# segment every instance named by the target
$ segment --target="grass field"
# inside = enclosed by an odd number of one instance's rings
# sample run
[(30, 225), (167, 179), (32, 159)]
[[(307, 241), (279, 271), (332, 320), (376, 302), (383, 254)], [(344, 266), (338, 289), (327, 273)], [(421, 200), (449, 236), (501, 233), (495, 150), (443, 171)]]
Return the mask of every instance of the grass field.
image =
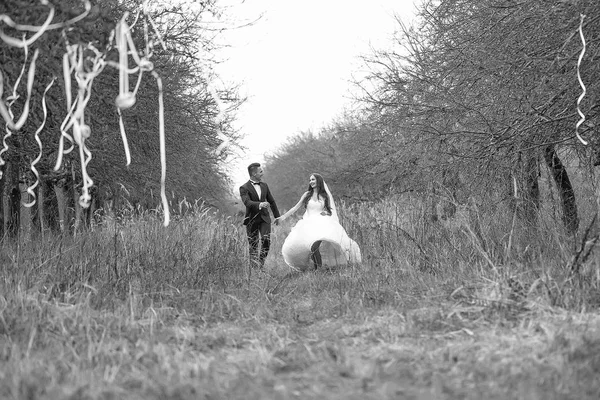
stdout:
[(487, 399), (600, 399), (600, 316), (598, 312), (598, 258), (593, 254), (577, 261), (577, 273), (573, 274), (573, 249), (556, 229), (543, 228), (525, 244), (532, 233), (492, 214), (493, 224), (473, 212), (457, 222), (431, 223), (420, 208), (398, 207), (397, 201), (366, 206), (340, 207), (341, 222), (363, 250), (364, 264), (337, 270), (325, 270), (301, 274), (293, 273), (283, 263), (280, 248), (291, 225), (275, 228), (273, 248), (264, 273), (247, 270), (247, 245), (239, 222), (200, 209), (165, 228), (151, 214), (111, 221), (75, 237), (55, 237), (10, 243), (5, 241), (1, 250), (0, 315), (0, 399)]

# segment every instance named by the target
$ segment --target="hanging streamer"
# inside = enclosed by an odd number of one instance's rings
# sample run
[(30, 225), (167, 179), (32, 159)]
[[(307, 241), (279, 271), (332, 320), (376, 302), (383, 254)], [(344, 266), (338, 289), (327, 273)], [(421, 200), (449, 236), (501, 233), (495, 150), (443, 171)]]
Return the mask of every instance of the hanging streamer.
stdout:
[(579, 129), (586, 119), (585, 114), (581, 111), (580, 104), (586, 94), (586, 87), (581, 77), (580, 70), (581, 63), (583, 58), (586, 51), (586, 43), (585, 38), (583, 32), (583, 23), (585, 15), (581, 14), (580, 18), (579, 33), (582, 43), (583, 47), (578, 59), (577, 68), (577, 75), (579, 83), (582, 89), (582, 92), (578, 98), (577, 103), (577, 111), (580, 117), (576, 125), (576, 129), (575, 130), (576, 136), (583, 145), (588, 145), (587, 141), (583, 139), (579, 133)]
[[(53, 5), (44, 0), (42, 0), (41, 3), (46, 6), (50, 7), (49, 13), (43, 25), (39, 27), (25, 26), (31, 29), (27, 30), (34, 30), (38, 31), (28, 39), (24, 40), (18, 40), (14, 38), (7, 35), (0, 29), (0, 39), (4, 41), (7, 44), (14, 47), (21, 48), (30, 46), (33, 43), (49, 28), (53, 18), (54, 18), (55, 10)], [(11, 23), (16, 30), (20, 25), (14, 23), (11, 19), (4, 15), (0, 15), (0, 20), (1, 20), (11, 27)], [(19, 29), (24, 31), (26, 29)], [(21, 28), (24, 28), (22, 25)]]
[(22, 203), (26, 207), (31, 207), (35, 204), (36, 200), (35, 188), (39, 185), (40, 178), (39, 173), (35, 167), (37, 163), (41, 160), (43, 151), (43, 145), (39, 137), (39, 135), (45, 126), (47, 117), (46, 94), (51, 87), (54, 83), (56, 78), (53, 78), (49, 84), (46, 87), (43, 94), (42, 99), (43, 118), (42, 122), (36, 131), (34, 137), (38, 145), (38, 156), (31, 162), (30, 168), (33, 173), (35, 177), (35, 181), (33, 185), (29, 186), (27, 189), (27, 193), (32, 197), (32, 201), (28, 203)]
[[(67, 52), (63, 56), (63, 77), (65, 88), (65, 97), (67, 101), (67, 115), (61, 124), (60, 129), (61, 136), (59, 138), (57, 158), (54, 168), (55, 172), (59, 170), (62, 164), (63, 155), (70, 153), (74, 147), (74, 140), (68, 132), (73, 123), (72, 116), (76, 106), (76, 103), (72, 103), (71, 82), (71, 73), (75, 70), (77, 51), (77, 45), (67, 45), (66, 48)], [(64, 150), (64, 142), (65, 138), (69, 141), (70, 145), (68, 149)]]
[[(5, 107), (4, 103), (1, 99), (3, 92), (3, 74), (0, 72), (0, 110), (6, 123), (6, 133), (3, 137), (3, 146), (0, 150), (0, 166), (6, 165), (2, 156), (9, 148), (6, 140), (12, 136), (12, 129), (14, 129), (15, 125), (13, 120), (14, 116), (12, 112), (11, 107), (18, 97), (17, 89), (24, 74), (26, 69), (28, 54), (28, 48), (27, 45), (24, 49), (24, 60), (23, 65), (13, 87), (13, 94), (7, 98), (8, 104), (7, 102), (8, 107)], [(0, 170), (0, 178), (2, 177), (2, 173)]]
[(115, 101), (117, 107), (121, 110), (127, 109), (133, 106), (136, 101), (135, 95), (129, 91), (128, 55), (129, 55), (127, 38), (129, 34), (129, 29), (126, 20), (128, 14), (126, 13), (118, 23), (116, 29), (116, 43), (119, 54), (119, 94)]
[[(26, 63), (28, 52), (28, 47), (24, 46), (25, 60), (19, 76), (14, 86), (12, 95), (7, 98), (8, 102), (8, 107), (6, 110), (8, 117), (6, 120), (6, 133), (3, 138), (3, 147), (0, 151), (0, 166), (4, 166), (5, 162), (2, 156), (8, 149), (7, 139), (12, 136), (13, 130), (18, 131), (24, 124), (28, 117), (29, 111), (29, 107), (35, 74), (35, 66), (39, 51), (35, 49), (30, 65), (28, 73), (28, 78), (26, 90), (27, 94), (24, 107), (21, 116), (17, 122), (13, 121), (14, 116), (11, 109), (12, 105), (19, 97), (17, 90), (25, 70)], [(2, 178), (2, 173), (0, 170), (0, 178)], [(0, 104), (4, 104), (0, 99)]]
[[(43, 33), (47, 31), (66, 27), (75, 23), (81, 20), (86, 17), (89, 13), (91, 9), (91, 4), (89, 0), (84, 0), (84, 11), (77, 16), (69, 20), (59, 23), (52, 24), (39, 26), (19, 24), (15, 22), (8, 16), (4, 14), (0, 14), (0, 22), (3, 22), (10, 27), (16, 30), (22, 31), (37, 32), (41, 32)], [(40, 0), (41, 4), (49, 7), (53, 10), (54, 6), (46, 0)]]
[[(12, 95), (7, 98), (8, 104), (8, 108), (5, 107), (3, 102), (0, 101), (1, 108), (3, 109), (2, 114), (6, 121), (7, 128), (14, 130), (19, 130), (27, 120), (29, 112), (29, 103), (34, 82), (36, 61), (38, 57), (39, 51), (38, 49), (35, 50), (31, 61), (28, 73), (27, 90), (27, 95), (24, 107), (20, 117), (15, 123), (14, 116), (10, 108), (13, 103), (19, 98), (17, 91), (20, 81), (25, 71), (28, 52), (28, 47), (24, 47), (25, 60), (19, 76), (14, 86)], [(3, 79), (1, 78), (2, 74), (0, 74), (0, 88), (3, 88)], [(2, 93), (2, 90), (0, 90), (0, 97)]]
[[(154, 65), (149, 59), (151, 55), (151, 48), (148, 43), (148, 20), (165, 51), (167, 49), (153, 21), (147, 13), (147, 2), (144, 2), (143, 11), (145, 15), (144, 24), (144, 33), (146, 40), (146, 46), (145, 53), (140, 57), (130, 33), (130, 28), (126, 23), (127, 13), (123, 16), (116, 28), (116, 42), (119, 53), (119, 63), (105, 62), (119, 70), (119, 94), (115, 100), (119, 117), (119, 126), (126, 157), (126, 165), (130, 164), (131, 160), (127, 137), (122, 115), (122, 111), (132, 107), (136, 101), (136, 97), (141, 81), (143, 72), (150, 72), (155, 79), (159, 90), (158, 102), (159, 106), (159, 139), (161, 166), (161, 176), (160, 185), (161, 199), (164, 215), (164, 227), (170, 223), (170, 211), (166, 194), (166, 151), (164, 121), (164, 106), (162, 81), (160, 77), (154, 70)], [(129, 92), (129, 74), (139, 73), (133, 92)], [(136, 66), (129, 69), (129, 55), (131, 55)], [(138, 14), (133, 24), (137, 23)]]
[[(82, 193), (78, 201), (83, 208), (89, 207), (91, 200), (91, 196), (88, 192), (94, 183), (87, 171), (87, 167), (92, 159), (92, 154), (86, 145), (86, 141), (91, 135), (91, 127), (85, 123), (85, 111), (91, 96), (93, 79), (103, 70), (105, 65), (101, 57), (100, 53), (96, 53), (96, 57), (92, 60), (90, 57), (84, 58), (84, 50), (83, 46), (78, 46), (78, 57), (74, 75), (78, 84), (78, 88), (77, 107), (72, 117), (73, 121), (73, 139), (78, 144), (82, 177)], [(84, 60), (92, 62), (92, 67), (89, 72), (85, 70), (84, 64)]]
[(159, 75), (155, 71), (151, 71), (156, 80), (159, 92), (159, 96), (158, 100), (159, 104), (159, 138), (160, 148), (161, 170), (161, 197), (164, 214), (164, 226), (168, 226), (170, 219), (170, 211), (166, 195), (166, 154), (165, 136), (164, 125), (164, 111), (163, 92), (162, 81)]
[(126, 160), (126, 166), (129, 166), (131, 162), (131, 158), (130, 151), (124, 125), (123, 120), (122, 114), (120, 108), (117, 107), (117, 111), (119, 118), (119, 125), (121, 136), (122, 142), (123, 142)]

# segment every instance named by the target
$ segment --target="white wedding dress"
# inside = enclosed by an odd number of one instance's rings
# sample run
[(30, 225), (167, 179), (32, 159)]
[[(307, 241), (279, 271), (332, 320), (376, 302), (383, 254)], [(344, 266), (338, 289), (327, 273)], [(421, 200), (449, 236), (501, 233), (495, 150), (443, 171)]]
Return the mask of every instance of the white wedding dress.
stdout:
[(348, 236), (344, 228), (340, 225), (331, 195), (328, 190), (333, 215), (320, 215), (324, 210), (324, 199), (315, 200), (310, 199), (302, 219), (297, 222), (283, 244), (282, 251), (285, 262), (291, 267), (302, 271), (315, 268), (311, 257), (311, 246), (317, 241), (322, 241), (319, 250), (321, 254), (323, 267), (334, 267), (345, 266), (349, 263), (361, 263), (361, 254), (357, 243)]

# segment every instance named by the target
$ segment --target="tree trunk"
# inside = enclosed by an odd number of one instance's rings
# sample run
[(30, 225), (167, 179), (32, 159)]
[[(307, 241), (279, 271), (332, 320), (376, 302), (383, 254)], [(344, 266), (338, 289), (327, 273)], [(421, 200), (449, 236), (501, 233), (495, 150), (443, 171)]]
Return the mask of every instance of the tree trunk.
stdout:
[(32, 209), (29, 207), (25, 207), (22, 203), (30, 203), (33, 199), (31, 195), (27, 191), (28, 187), (27, 183), (23, 182), (19, 184), (19, 193), (21, 201), (19, 203), (19, 208), (20, 212), (19, 221), (21, 233), (21, 238), (24, 240), (28, 240), (31, 238), (32, 226)]
[(4, 207), (5, 200), (6, 174), (5, 175), (6, 169), (6, 164), (0, 167), (0, 175), (1, 173), (0, 180), (0, 239), (4, 237), (5, 229), (5, 220), (4, 216), (5, 210), (5, 205)]
[(53, 186), (57, 201), (57, 205), (59, 220), (59, 227), (61, 232), (64, 233), (67, 220), (67, 203), (65, 191), (65, 187), (66, 179), (62, 178), (54, 183)]
[(538, 215), (540, 200), (540, 195), (538, 179), (538, 161), (536, 156), (532, 151), (524, 154), (519, 153), (516, 163), (516, 168), (511, 172), (512, 179), (507, 184), (507, 192), (510, 193), (509, 204), (512, 213), (516, 212), (519, 219), (524, 222), (528, 228), (535, 228), (538, 224)]
[(540, 194), (538, 178), (539, 176), (538, 159), (535, 154), (527, 154), (526, 159), (523, 164), (523, 172), (522, 176), (523, 188), (523, 200), (522, 211), (524, 219), (529, 225), (533, 227), (537, 226), (538, 220), (538, 214), (540, 202)]
[(558, 192), (561, 200), (562, 214), (562, 221), (564, 225), (571, 234), (575, 234), (578, 228), (579, 222), (576, 200), (574, 191), (565, 167), (562, 163), (556, 152), (554, 145), (546, 147), (544, 154), (545, 161), (557, 186)]
[(19, 229), (21, 192), (19, 186), (19, 171), (18, 164), (11, 161), (8, 165), (6, 177), (7, 191), (8, 192), (7, 205), (5, 212), (5, 232), (10, 236), (17, 236)]
[(72, 184), (73, 202), (74, 200), (75, 217), (73, 227), (73, 234), (76, 235), (79, 233), (80, 225), (82, 217), (82, 208), (79, 201), (80, 193), (77, 189), (76, 181), (75, 168), (75, 163), (71, 163)]
[(46, 228), (45, 205), (44, 207), (45, 198), (44, 191), (45, 193), (46, 183), (42, 177), (40, 177), (40, 181), (38, 185), (36, 207), (37, 205), (37, 216), (39, 227), (41, 234), (42, 238), (44, 237)]
[(96, 191), (92, 191), (91, 193), (92, 199), (88, 208), (84, 210), (84, 224), (86, 229), (91, 229), (93, 225), (94, 221), (93, 220), (94, 213), (97, 207), (97, 200), (98, 202), (97, 196), (98, 192)]

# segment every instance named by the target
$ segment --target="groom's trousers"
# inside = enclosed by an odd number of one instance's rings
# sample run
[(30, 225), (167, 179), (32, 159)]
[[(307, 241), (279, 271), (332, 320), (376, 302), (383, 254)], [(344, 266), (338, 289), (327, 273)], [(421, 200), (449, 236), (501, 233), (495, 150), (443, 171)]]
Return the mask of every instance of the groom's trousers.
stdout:
[[(256, 266), (262, 268), (269, 251), (270, 245), (271, 224), (258, 219), (256, 222), (250, 223), (246, 226), (249, 245), (251, 263), (255, 263)], [(260, 243), (260, 252), (259, 249), (259, 241)]]

